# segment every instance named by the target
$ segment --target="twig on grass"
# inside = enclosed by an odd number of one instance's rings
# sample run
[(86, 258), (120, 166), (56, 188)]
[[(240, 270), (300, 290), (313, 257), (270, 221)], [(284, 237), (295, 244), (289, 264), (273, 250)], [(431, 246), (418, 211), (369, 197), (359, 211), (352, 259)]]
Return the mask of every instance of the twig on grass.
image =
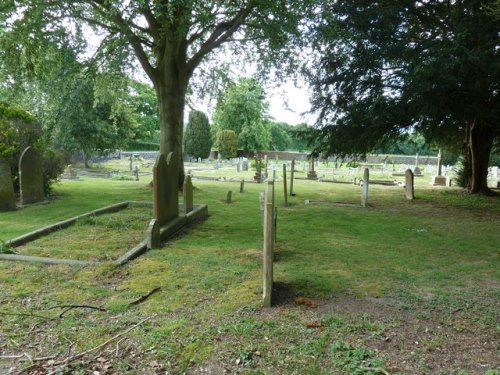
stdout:
[(361, 370), (372, 371), (376, 373), (381, 373), (385, 375), (389, 375), (391, 374), (384, 369), (380, 367), (360, 367)]
[(129, 306), (133, 306), (143, 302), (144, 301), (156, 292), (160, 290), (162, 288), (160, 287), (156, 287), (153, 289), (145, 295), (130, 303), (129, 302)]
[[(153, 316), (144, 319), (143, 320), (122, 332), (112, 337), (103, 343), (97, 346), (82, 352), (76, 354), (58, 362), (54, 363), (55, 366), (66, 365), (72, 362), (81, 358), (86, 355), (103, 348), (113, 341), (125, 335), (134, 329), (138, 327), (147, 321), (153, 318)], [(54, 374), (59, 370), (57, 368), (48, 374)]]
[(51, 307), (50, 306), (49, 310), (51, 309), (60, 308), (64, 308), (64, 310), (60, 313), (59, 318), (62, 318), (66, 312), (76, 308), (81, 308), (92, 309), (101, 311), (105, 312), (108, 311), (104, 308), (99, 307), (90, 305), (59, 305)]

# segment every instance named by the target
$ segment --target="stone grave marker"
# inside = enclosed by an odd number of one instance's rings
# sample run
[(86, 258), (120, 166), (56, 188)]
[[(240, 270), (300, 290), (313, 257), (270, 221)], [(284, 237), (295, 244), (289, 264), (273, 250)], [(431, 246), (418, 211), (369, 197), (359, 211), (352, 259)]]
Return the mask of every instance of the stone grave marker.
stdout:
[(309, 170), (307, 174), (307, 178), (310, 179), (317, 179), (317, 174), (315, 170), (314, 171), (315, 162), (314, 157), (311, 156), (309, 160)]
[(162, 226), (170, 220), (178, 217), (178, 196), (176, 179), (177, 171), (175, 168), (176, 164), (175, 158), (171, 151), (166, 158), (163, 154), (159, 154), (153, 168), (153, 209), (154, 219), (157, 219), (160, 226)]
[(43, 187), (42, 164), (42, 159), (39, 153), (35, 149), (30, 146), (23, 151), (19, 160), (19, 173), (20, 195), (20, 201), (21, 205), (39, 202), (43, 201), (45, 196)]
[(186, 215), (193, 210), (193, 190), (192, 179), (190, 173), (185, 176), (183, 187), (184, 207), (184, 212)]
[(283, 164), (283, 176), (284, 194), (284, 201), (285, 207), (288, 206), (288, 202), (287, 185), (286, 168), (286, 164)]
[(274, 195), (273, 182), (268, 182), (267, 188), (265, 193), (264, 214), (264, 221), (263, 230), (264, 234), (263, 253), (263, 307), (271, 307), (272, 301), (273, 273), (273, 260), (274, 218), (274, 202), (273, 197)]
[(294, 181), (294, 175), (295, 163), (295, 159), (292, 159), (291, 164), (290, 181), (290, 190), (289, 192), (290, 196), (295, 196), (294, 191), (293, 193)]
[(138, 181), (139, 181), (139, 170), (138, 166), (135, 166), (134, 171), (135, 180)]
[(245, 183), (244, 179), (241, 179), (240, 184), (240, 193), (244, 193), (244, 183)]
[(440, 149), (437, 158), (437, 175), (432, 177), (432, 185), (435, 186), (447, 186), (447, 179), (446, 177), (442, 175), (442, 154)]
[(157, 219), (152, 219), (149, 224), (148, 226), (147, 233), (147, 248), (150, 249), (155, 249), (160, 248), (160, 226)]
[(232, 204), (232, 192), (230, 189), (227, 193), (226, 198), (226, 203), (230, 204), (231, 202)]
[(412, 200), (414, 199), (414, 175), (411, 169), (407, 169), (405, 173), (405, 195), (407, 199)]
[(363, 179), (363, 183), (361, 195), (361, 205), (364, 207), (366, 207), (368, 203), (368, 199), (369, 181), (369, 169), (365, 167), (364, 172)]
[(12, 178), (11, 173), (10, 165), (2, 158), (0, 158), (0, 212), (5, 211), (10, 211), (16, 209), (16, 204)]
[(237, 172), (239, 173), (241, 169), (241, 166), (239, 161), (236, 165), (237, 167)]
[(244, 171), (248, 171), (249, 165), (249, 164), (248, 160), (243, 160), (242, 165), (242, 170)]

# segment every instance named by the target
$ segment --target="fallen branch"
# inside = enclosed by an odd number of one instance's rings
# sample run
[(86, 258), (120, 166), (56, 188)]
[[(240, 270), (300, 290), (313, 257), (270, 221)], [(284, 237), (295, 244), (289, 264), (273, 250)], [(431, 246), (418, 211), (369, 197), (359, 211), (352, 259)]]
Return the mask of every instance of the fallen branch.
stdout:
[(133, 306), (143, 302), (144, 301), (156, 292), (160, 290), (161, 288), (162, 287), (157, 287), (153, 289), (145, 295), (130, 303), (129, 302), (129, 306)]
[[(122, 332), (114, 336), (103, 343), (97, 346), (82, 352), (76, 354), (61, 361), (55, 363), (53, 364), (57, 366), (62, 365), (66, 365), (86, 355), (95, 351), (103, 348), (113, 341), (125, 335), (134, 329), (138, 327), (147, 321), (153, 318), (152, 316), (142, 320), (138, 323)], [(49, 373), (53, 374), (57, 372), (57, 369)]]
[(55, 306), (48, 308), (49, 310), (57, 308), (64, 308), (64, 310), (60, 313), (59, 318), (62, 318), (66, 312), (76, 308), (81, 308), (92, 309), (106, 312), (107, 310), (104, 308), (94, 306), (90, 305), (58, 305), (56, 306)]

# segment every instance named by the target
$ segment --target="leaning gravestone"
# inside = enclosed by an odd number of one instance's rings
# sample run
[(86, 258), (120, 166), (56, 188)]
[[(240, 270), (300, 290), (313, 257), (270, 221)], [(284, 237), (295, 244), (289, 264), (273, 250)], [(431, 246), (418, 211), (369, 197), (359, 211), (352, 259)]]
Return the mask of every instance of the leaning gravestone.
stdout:
[(363, 207), (366, 207), (368, 202), (368, 198), (369, 180), (369, 169), (367, 168), (364, 169), (363, 183), (361, 197), (361, 203)]
[(414, 175), (411, 169), (407, 169), (405, 173), (405, 195), (407, 199), (412, 200), (414, 199)]
[(0, 212), (4, 211), (8, 211), (15, 210), (16, 208), (15, 196), (12, 182), (10, 165), (4, 159), (0, 158)]
[(43, 187), (42, 164), (42, 160), (40, 154), (36, 150), (31, 147), (27, 147), (21, 155), (19, 162), (19, 172), (20, 194), (20, 204), (22, 205), (39, 202), (43, 201), (45, 196)]
[(273, 255), (274, 223), (274, 182), (268, 182), (267, 188), (265, 193), (264, 216), (264, 226), (263, 263), (263, 307), (271, 307), (272, 299), (273, 273)]
[(231, 204), (232, 202), (232, 192), (230, 189), (227, 193), (226, 197), (226, 201), (224, 201), (228, 204)]
[(184, 214), (187, 214), (186, 215), (193, 210), (193, 187), (190, 173), (185, 176), (183, 187), (184, 207)]

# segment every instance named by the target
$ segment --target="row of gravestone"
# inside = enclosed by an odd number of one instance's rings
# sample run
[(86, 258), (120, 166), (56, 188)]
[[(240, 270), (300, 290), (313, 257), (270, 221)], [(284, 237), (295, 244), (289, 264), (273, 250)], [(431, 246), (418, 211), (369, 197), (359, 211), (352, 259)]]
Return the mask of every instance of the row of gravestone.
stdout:
[[(44, 201), (45, 197), (43, 182), (43, 171), (42, 158), (38, 151), (30, 146), (23, 151), (19, 160), (19, 174), (20, 196), (20, 206), (33, 203)], [(14, 191), (10, 165), (5, 159), (0, 158), (0, 211), (8, 211), (16, 209), (16, 197)]]

